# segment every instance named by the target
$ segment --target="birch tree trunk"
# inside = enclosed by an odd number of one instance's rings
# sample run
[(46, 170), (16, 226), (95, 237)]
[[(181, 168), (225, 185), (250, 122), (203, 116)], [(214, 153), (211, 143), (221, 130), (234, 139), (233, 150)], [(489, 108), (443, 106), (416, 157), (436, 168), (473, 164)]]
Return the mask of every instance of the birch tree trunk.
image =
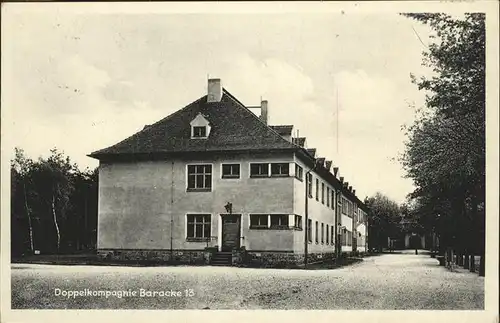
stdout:
[(23, 186), (25, 202), (25, 206), (28, 219), (29, 229), (30, 242), (30, 246), (32, 254), (34, 253), (34, 248), (33, 233), (33, 229), (31, 216), (30, 211), (28, 205), (26, 187), (26, 185), (23, 181)]
[(53, 219), (56, 230), (57, 238), (57, 251), (59, 251), (60, 243), (60, 232), (57, 220), (55, 206), (55, 194), (53, 191), (52, 200), (52, 207)]

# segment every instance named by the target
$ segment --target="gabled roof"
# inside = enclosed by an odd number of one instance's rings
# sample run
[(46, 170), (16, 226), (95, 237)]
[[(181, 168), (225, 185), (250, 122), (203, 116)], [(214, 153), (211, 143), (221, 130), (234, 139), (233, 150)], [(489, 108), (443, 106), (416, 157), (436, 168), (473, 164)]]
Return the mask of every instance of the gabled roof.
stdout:
[(323, 157), (318, 157), (317, 159), (317, 163), (318, 163), (323, 166), (324, 166), (325, 162), (325, 158)]
[(270, 127), (281, 135), (283, 136), (286, 135), (292, 135), (293, 125), (272, 125)]
[(325, 164), (325, 168), (328, 170), (330, 170), (332, 165), (332, 161), (328, 160), (326, 160)]
[[(300, 148), (285, 139), (277, 132), (263, 122), (252, 112), (227, 91), (223, 88), (223, 95), (220, 102), (208, 103), (206, 95), (159, 121), (147, 127), (113, 146), (93, 152), (88, 156), (99, 159), (106, 156), (111, 156), (135, 154), (147, 154), (181, 152), (231, 151), (246, 150), (296, 150)], [(211, 131), (208, 139), (191, 139), (191, 133), (190, 122), (201, 112), (211, 124)]]
[(304, 147), (306, 139), (305, 137), (299, 137), (295, 138), (292, 138), (292, 142), (297, 145), (301, 147)]

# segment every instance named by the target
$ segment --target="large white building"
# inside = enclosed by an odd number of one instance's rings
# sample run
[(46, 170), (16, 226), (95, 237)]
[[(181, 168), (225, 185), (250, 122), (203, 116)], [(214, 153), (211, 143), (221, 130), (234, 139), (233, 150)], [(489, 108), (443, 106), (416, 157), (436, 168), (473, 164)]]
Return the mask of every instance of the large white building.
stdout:
[(306, 148), (306, 138), (293, 138), (293, 125), (268, 125), (268, 101), (261, 101), (259, 116), (224, 89), (219, 79), (210, 79), (208, 83), (208, 93), (185, 107), (113, 146), (94, 152), (90, 156), (99, 160), (98, 252), (101, 256), (120, 259), (197, 263), (228, 264), (252, 264), (264, 266), (298, 265), (334, 257), (342, 252), (364, 251), (367, 232), (365, 206), (355, 195), (355, 191), (337, 176), (338, 169), (332, 162), (316, 156), (316, 149)]

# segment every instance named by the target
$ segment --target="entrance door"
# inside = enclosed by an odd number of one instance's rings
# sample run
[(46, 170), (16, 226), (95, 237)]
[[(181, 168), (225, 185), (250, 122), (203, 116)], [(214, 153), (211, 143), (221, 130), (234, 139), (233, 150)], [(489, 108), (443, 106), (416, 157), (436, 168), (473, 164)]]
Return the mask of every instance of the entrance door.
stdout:
[(222, 215), (222, 251), (230, 251), (234, 248), (240, 248), (240, 221), (241, 215), (236, 215), (228, 214), (226, 215)]

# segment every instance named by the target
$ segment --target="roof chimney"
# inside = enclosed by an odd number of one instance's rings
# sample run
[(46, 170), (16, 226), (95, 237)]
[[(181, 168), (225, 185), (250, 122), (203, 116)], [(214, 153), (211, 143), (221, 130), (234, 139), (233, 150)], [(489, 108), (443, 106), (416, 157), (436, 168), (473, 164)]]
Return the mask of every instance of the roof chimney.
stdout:
[(266, 100), (261, 100), (261, 111), (260, 118), (267, 126), (268, 122), (268, 101)]
[(352, 191), (352, 186), (350, 186), (348, 187), (349, 191), (353, 192)]
[(220, 102), (222, 97), (222, 87), (221, 80), (219, 79), (208, 79), (207, 96), (207, 102)]
[(354, 188), (352, 191), (353, 195), (355, 195), (356, 191)]
[(339, 178), (341, 183), (343, 183), (344, 179), (344, 177), (341, 177)]

